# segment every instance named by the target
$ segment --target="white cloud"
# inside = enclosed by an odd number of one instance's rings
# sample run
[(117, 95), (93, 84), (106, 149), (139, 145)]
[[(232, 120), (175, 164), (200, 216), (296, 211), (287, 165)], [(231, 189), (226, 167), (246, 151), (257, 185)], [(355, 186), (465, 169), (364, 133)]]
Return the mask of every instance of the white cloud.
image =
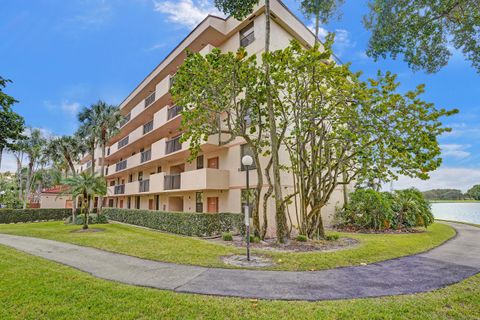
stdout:
[[(396, 190), (414, 187), (423, 191), (432, 189), (447, 188), (459, 189), (465, 192), (474, 185), (480, 183), (480, 169), (446, 167), (442, 167), (430, 174), (430, 179), (426, 180), (414, 179), (402, 176), (399, 180), (393, 182), (393, 188)], [(384, 185), (384, 190), (390, 190), (390, 184)]]
[(468, 157), (472, 154), (468, 151), (466, 151), (470, 146), (471, 145), (453, 144), (441, 144), (440, 147), (442, 152), (442, 156), (447, 157), (452, 157), (458, 159), (463, 159)]
[(166, 44), (164, 43), (157, 43), (146, 49), (144, 50), (147, 52), (154, 51), (162, 48), (165, 47)]
[(83, 26), (92, 26), (104, 24), (108, 20), (111, 18), (112, 12), (112, 8), (110, 4), (105, 0), (94, 0), (90, 1), (83, 2), (86, 5), (85, 12), (77, 15), (73, 17), (72, 21), (78, 23)]
[[(334, 52), (337, 56), (341, 56), (345, 51), (356, 46), (356, 42), (351, 39), (349, 31), (345, 29), (337, 29), (333, 32), (335, 33)], [(330, 31), (323, 27), (324, 26), (319, 26), (319, 30), (318, 35), (323, 42)], [(307, 27), (313, 32), (315, 32), (315, 24), (311, 24)]]
[(44, 105), (46, 106), (48, 110), (55, 112), (61, 111), (63, 113), (71, 117), (75, 117), (78, 113), (79, 110), (81, 106), (80, 103), (76, 102), (71, 102), (67, 100), (63, 100), (60, 104), (56, 104), (49, 101), (44, 101)]
[(211, 14), (219, 16), (225, 16), (215, 8), (209, 1), (203, 0), (179, 0), (177, 1), (154, 1), (155, 12), (156, 11), (167, 15), (169, 21), (187, 27), (192, 28), (199, 24), (207, 15)]

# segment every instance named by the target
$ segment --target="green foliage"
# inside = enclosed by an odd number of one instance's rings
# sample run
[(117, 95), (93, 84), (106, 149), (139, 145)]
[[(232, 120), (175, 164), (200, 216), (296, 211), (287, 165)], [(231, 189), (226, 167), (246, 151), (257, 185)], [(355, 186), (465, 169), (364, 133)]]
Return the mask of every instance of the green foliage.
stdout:
[(330, 241), (335, 241), (339, 239), (341, 237), (337, 234), (329, 234), (331, 235), (326, 235), (325, 238), (325, 240)]
[(222, 235), (222, 240), (225, 241), (233, 241), (233, 236), (231, 232), (223, 232)]
[(200, 213), (178, 212), (170, 212), (139, 210), (134, 210), (110, 208), (104, 208), (103, 213), (111, 220), (146, 227), (172, 233), (193, 236), (209, 236), (221, 234), (223, 232), (243, 232), (244, 228), (243, 221), (243, 215), (230, 213), (206, 214)]
[(475, 200), (480, 200), (480, 185), (475, 185), (467, 191), (467, 195), (471, 198)]
[(465, 195), (463, 194), (461, 190), (455, 189), (431, 189), (433, 190), (428, 190), (423, 192), (424, 197), (429, 200), (461, 200), (465, 199)]
[[(108, 220), (106, 216), (102, 214), (102, 215), (95, 214), (91, 214), (88, 216), (88, 220), (89, 218), (88, 224), (107, 224)], [(74, 223), (72, 223), (72, 215), (67, 218), (65, 223), (67, 224), (84, 225), (85, 223), (85, 217), (81, 215), (77, 215)]]
[(349, 200), (348, 205), (337, 213), (337, 219), (339, 219), (341, 225), (348, 226), (353, 226), (362, 229), (369, 229), (380, 230), (392, 228), (392, 222), (394, 218), (394, 213), (392, 209), (392, 202), (389, 196), (385, 193), (378, 192), (370, 189), (357, 189), (349, 195)]
[(60, 209), (0, 209), (0, 224), (8, 223), (31, 222), (39, 221), (58, 220), (62, 220), (70, 216), (72, 211), (71, 209), (65, 209)]
[(297, 241), (302, 242), (306, 242), (308, 241), (308, 237), (305, 235), (300, 234), (300, 236), (299, 234), (296, 238)]
[(478, 0), (465, 0), (461, 1), (441, 0), (432, 1), (428, 0), (370, 0), (370, 12), (364, 19), (365, 26), (372, 34), (366, 54), (376, 59), (389, 56), (395, 59), (400, 54), (413, 70), (423, 69), (430, 73), (436, 72), (447, 64), (452, 54), (453, 49), (461, 50), (466, 58), (471, 61), (474, 68), (480, 73), (480, 42), (478, 37), (480, 25), (480, 4)]
[(308, 19), (318, 16), (319, 23), (325, 24), (329, 22), (331, 18), (338, 14), (338, 8), (343, 4), (345, 0), (301, 0), (300, 6), (302, 11)]
[(358, 189), (351, 193), (348, 205), (337, 212), (336, 217), (339, 226), (350, 227), (361, 229), (383, 230), (390, 229), (411, 228), (421, 226), (426, 227), (435, 221), (428, 202), (420, 191), (413, 189), (399, 190), (392, 193), (384, 192), (380, 192), (370, 189)]
[(259, 2), (259, 0), (215, 0), (214, 3), (216, 7), (226, 15), (230, 15), (234, 17), (238, 20), (244, 20), (248, 15), (252, 13), (253, 9)]
[(430, 205), (421, 192), (415, 189), (408, 189), (404, 190), (399, 190), (395, 191), (392, 197), (392, 208), (395, 214), (395, 218), (392, 222), (393, 226), (397, 228), (422, 226), (426, 227), (434, 222), (434, 218), (431, 210)]

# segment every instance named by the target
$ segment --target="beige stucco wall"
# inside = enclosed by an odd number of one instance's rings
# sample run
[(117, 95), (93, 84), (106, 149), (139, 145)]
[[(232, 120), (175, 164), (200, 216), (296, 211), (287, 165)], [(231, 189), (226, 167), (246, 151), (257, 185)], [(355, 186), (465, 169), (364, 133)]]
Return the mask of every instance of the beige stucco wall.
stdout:
[(56, 208), (66, 208), (67, 201), (71, 200), (71, 196), (59, 196), (55, 194), (41, 194), (40, 199), (40, 208), (47, 208), (51, 209)]

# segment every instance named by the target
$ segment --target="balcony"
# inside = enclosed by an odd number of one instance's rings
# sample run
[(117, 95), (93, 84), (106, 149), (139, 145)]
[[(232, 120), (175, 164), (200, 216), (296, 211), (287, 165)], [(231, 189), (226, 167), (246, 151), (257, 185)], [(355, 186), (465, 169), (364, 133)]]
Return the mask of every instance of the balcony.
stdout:
[(120, 122), (120, 128), (124, 126), (124, 125), (130, 121), (131, 117), (131, 113), (128, 113)]
[(164, 190), (175, 190), (180, 189), (181, 183), (181, 174), (173, 174), (169, 175), (165, 175), (164, 180)]
[(146, 150), (142, 152), (141, 153), (141, 157), (140, 162), (143, 163), (147, 161), (150, 161), (151, 159), (151, 149), (147, 150)]
[(125, 170), (127, 166), (127, 159), (121, 161), (117, 163), (116, 164), (116, 172), (123, 170)]
[(122, 185), (118, 185), (114, 186), (114, 193), (115, 195), (124, 194), (125, 192), (125, 186), (123, 183)]
[(181, 190), (223, 190), (229, 190), (229, 170), (224, 170), (208, 168), (204, 168), (202, 169), (188, 171), (181, 173)]
[(169, 154), (180, 150), (182, 149), (182, 144), (180, 141), (181, 136), (179, 136), (170, 140), (166, 141), (166, 145), (165, 154)]
[(173, 119), (173, 118), (177, 116), (182, 112), (183, 108), (184, 107), (178, 106), (174, 106), (170, 108), (169, 107), (167, 114), (167, 120)]
[(126, 136), (126, 137), (119, 141), (117, 145), (118, 145), (117, 148), (118, 149), (120, 149), (125, 146), (129, 143), (129, 136)]
[(150, 180), (148, 178), (147, 180), (143, 180), (139, 182), (139, 191), (140, 193), (145, 192), (149, 192), (149, 188), (150, 184), (149, 185)]

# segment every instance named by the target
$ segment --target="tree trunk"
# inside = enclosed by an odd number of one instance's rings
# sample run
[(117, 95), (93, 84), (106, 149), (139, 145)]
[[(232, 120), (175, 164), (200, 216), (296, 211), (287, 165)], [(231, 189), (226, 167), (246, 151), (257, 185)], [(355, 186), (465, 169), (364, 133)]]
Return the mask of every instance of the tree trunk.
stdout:
[[(105, 139), (102, 143), (102, 151), (101, 170), (101, 174), (100, 172), (101, 177), (104, 177), (105, 175), (105, 162), (106, 148), (106, 144)], [(102, 209), (103, 205), (103, 197), (101, 194), (99, 197), (97, 209), (97, 214), (101, 214)], [(103, 138), (106, 139), (106, 137)]]
[(0, 147), (0, 172), (1, 170), (2, 159), (3, 151), (4, 147), (2, 147), (4, 146)]
[(29, 200), (31, 193), (31, 185), (33, 173), (33, 162), (30, 161), (28, 166), (27, 177), (25, 192), (25, 194), (23, 206), (24, 210), (26, 208), (28, 200)]
[[(273, 102), (271, 93), (270, 74), (270, 66), (268, 61), (265, 64), (265, 70), (267, 101), (267, 107), (269, 123), (270, 134), (272, 153), (273, 184), (274, 188), (275, 204), (276, 229), (277, 241), (280, 243), (285, 243), (288, 239), (288, 231), (287, 222), (283, 200), (281, 187), (281, 183), (278, 151), (279, 153), (279, 143), (277, 135), (277, 130), (276, 121), (274, 113)], [(266, 26), (265, 52), (268, 60), (270, 41), (270, 0), (266, 0), (265, 3)]]

